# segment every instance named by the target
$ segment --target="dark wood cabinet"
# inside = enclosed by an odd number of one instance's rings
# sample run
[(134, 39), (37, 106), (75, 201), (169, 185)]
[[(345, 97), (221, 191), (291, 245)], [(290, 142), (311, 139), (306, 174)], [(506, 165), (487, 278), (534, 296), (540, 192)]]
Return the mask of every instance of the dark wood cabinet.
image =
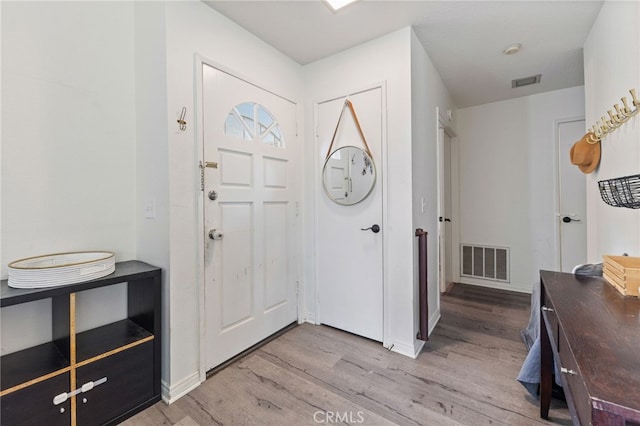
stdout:
[(95, 387), (91, 392), (77, 396), (77, 425), (101, 425), (106, 423), (120, 421), (130, 416), (130, 412), (154, 397), (153, 380), (153, 364), (148, 361), (153, 358), (153, 347), (152, 342), (146, 342), (130, 349), (99, 360), (77, 369), (77, 383), (95, 382), (107, 377), (107, 382)]
[[(75, 285), (37, 289), (15, 289), (8, 287), (6, 279), (0, 285), (0, 308), (50, 298), (52, 302), (52, 341), (0, 357), (0, 415), (4, 425), (92, 425), (115, 424), (160, 400), (161, 330), (161, 269), (142, 262), (130, 261), (116, 264), (116, 271), (109, 276)], [(79, 333), (75, 329), (76, 295), (82, 291), (127, 282), (127, 318)]]
[(574, 425), (596, 425), (631, 426), (640, 424), (640, 399), (637, 394), (640, 389), (640, 307), (639, 298), (622, 296), (601, 278), (577, 276), (565, 273), (541, 271), (541, 385), (540, 409), (541, 417), (547, 418), (550, 404), (554, 365), (559, 373)]
[(71, 420), (70, 414), (70, 399), (58, 405), (52, 403), (52, 397), (69, 390), (69, 373), (67, 372), (8, 394), (1, 398), (2, 410), (0, 419), (3, 425), (68, 426)]

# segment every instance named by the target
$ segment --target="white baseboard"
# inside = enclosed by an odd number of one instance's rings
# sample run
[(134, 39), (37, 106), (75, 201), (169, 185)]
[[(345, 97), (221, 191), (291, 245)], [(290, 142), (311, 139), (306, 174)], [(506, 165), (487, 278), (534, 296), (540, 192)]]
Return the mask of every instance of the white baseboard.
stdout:
[(414, 353), (412, 357), (412, 358), (416, 359), (420, 353), (426, 342), (416, 339), (414, 343)]
[(461, 277), (459, 283), (464, 284), (471, 285), (509, 291), (531, 294), (533, 288), (533, 284), (529, 285), (520, 285), (512, 283), (505, 283), (493, 281), (485, 280), (474, 279), (467, 277)]
[[(430, 336), (437, 324), (441, 317), (440, 308), (433, 313), (429, 319), (428, 324), (428, 335)], [(415, 339), (414, 343), (413, 352), (410, 356), (415, 359), (417, 358), (420, 353), (426, 342), (418, 339)]]
[(435, 328), (441, 317), (441, 313), (440, 308), (438, 308), (429, 319), (428, 324), (428, 335), (432, 335), (431, 334)]
[(161, 390), (162, 400), (168, 405), (173, 403), (197, 387), (201, 384), (200, 375), (198, 371), (196, 371), (178, 382), (174, 385), (169, 385), (163, 379), (161, 382)]
[(315, 325), (317, 325), (315, 314), (311, 313), (306, 313), (303, 318), (299, 319), (299, 323), (305, 323), (303, 322), (309, 323)]
[[(401, 342), (390, 342), (389, 346), (391, 351), (407, 356), (411, 358), (416, 359), (420, 353), (426, 342), (415, 338), (413, 344), (409, 344)], [(430, 317), (428, 323), (428, 335), (430, 335), (436, 326), (441, 317), (441, 313), (439, 307)]]
[(400, 342), (391, 342), (390, 349), (392, 351), (411, 358), (416, 359), (417, 355), (415, 346), (412, 344), (408, 344)]

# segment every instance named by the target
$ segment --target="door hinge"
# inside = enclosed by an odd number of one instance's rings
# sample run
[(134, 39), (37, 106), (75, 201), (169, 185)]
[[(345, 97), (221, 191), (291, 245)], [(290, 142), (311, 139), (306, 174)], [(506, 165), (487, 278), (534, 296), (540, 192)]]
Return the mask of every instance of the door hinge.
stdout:
[(300, 282), (298, 281), (296, 281), (296, 296), (300, 296), (299, 295)]
[(200, 177), (200, 189), (202, 193), (204, 190), (204, 166), (202, 162), (203, 161), (199, 161)]

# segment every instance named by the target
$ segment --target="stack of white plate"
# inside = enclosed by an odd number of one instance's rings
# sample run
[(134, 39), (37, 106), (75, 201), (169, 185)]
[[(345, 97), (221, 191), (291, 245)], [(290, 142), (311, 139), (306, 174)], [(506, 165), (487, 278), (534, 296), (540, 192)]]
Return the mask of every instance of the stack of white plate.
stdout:
[(39, 288), (52, 287), (73, 284), (88, 281), (106, 276), (115, 271), (115, 255), (110, 252), (96, 251), (94, 252), (81, 252), (50, 254), (18, 260), (9, 264), (8, 285), (14, 288)]

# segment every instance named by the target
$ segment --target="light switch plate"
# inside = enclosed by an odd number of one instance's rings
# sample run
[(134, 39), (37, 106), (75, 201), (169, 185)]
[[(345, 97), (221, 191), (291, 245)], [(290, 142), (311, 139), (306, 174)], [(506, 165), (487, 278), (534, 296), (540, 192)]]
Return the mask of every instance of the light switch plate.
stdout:
[(154, 199), (150, 199), (145, 201), (144, 210), (144, 214), (145, 218), (148, 218), (153, 219), (157, 217), (156, 214), (156, 203)]

